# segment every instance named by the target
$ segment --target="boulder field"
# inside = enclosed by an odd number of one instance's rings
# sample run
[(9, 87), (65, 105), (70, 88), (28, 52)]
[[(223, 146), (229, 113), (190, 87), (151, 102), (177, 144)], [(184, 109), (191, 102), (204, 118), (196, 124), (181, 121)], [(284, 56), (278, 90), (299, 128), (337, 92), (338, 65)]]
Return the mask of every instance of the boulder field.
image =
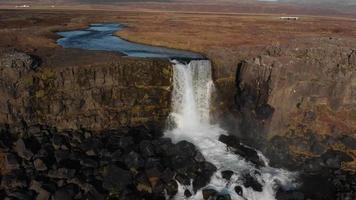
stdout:
[[(193, 144), (183, 140), (177, 143), (172, 143), (171, 139), (162, 137), (162, 132), (151, 127), (136, 127), (106, 130), (99, 132), (94, 132), (84, 129), (72, 130), (74, 129), (58, 130), (54, 127), (39, 125), (26, 126), (21, 132), (6, 125), (0, 125), (0, 198), (8, 200), (12, 199), (19, 200), (70, 200), (74, 199), (83, 200), (117, 199), (124, 200), (144, 199), (149, 200), (163, 200), (171, 198), (178, 193), (179, 185), (192, 185), (184, 189), (184, 196), (188, 197), (197, 192), (201, 192), (204, 200), (232, 200), (228, 193), (221, 193), (211, 188), (203, 188), (210, 182), (210, 178), (217, 169), (214, 165), (206, 161), (204, 157)], [(353, 174), (339, 169), (326, 168), (313, 173), (302, 173), (299, 178), (304, 183), (297, 190), (287, 191), (280, 188), (276, 195), (278, 200), (302, 200), (306, 199), (339, 200), (352, 200), (355, 194), (356, 184)], [(221, 136), (220, 140), (239, 155), (252, 162), (258, 168), (265, 165), (257, 156), (257, 152), (251, 148), (242, 146), (236, 136)], [(235, 186), (235, 192), (243, 197), (243, 186), (258, 192), (262, 192), (262, 185), (251, 173), (245, 173), (239, 178), (242, 185)], [(221, 172), (221, 176), (229, 182), (234, 172), (229, 170)]]
[[(150, 200), (164, 200), (178, 194), (178, 184), (192, 186), (185, 188), (184, 195), (189, 197), (200, 189), (205, 200), (212, 199), (231, 200), (230, 194), (220, 193), (211, 188), (203, 188), (210, 182), (210, 178), (217, 169), (214, 165), (206, 161), (204, 157), (193, 144), (183, 140), (175, 144), (168, 138), (162, 137), (162, 132), (151, 127), (137, 127), (107, 130), (95, 133), (85, 129), (77, 129), (57, 130), (56, 128), (42, 125), (36, 125), (25, 127), (21, 132), (17, 132), (7, 125), (0, 125), (0, 132), (0, 199), (33, 200), (69, 200), (73, 199), (84, 200), (118, 199), (123, 200), (145, 199)], [(242, 178), (244, 187), (250, 187), (256, 191), (262, 191), (262, 185), (250, 174), (246, 173)], [(229, 181), (234, 172), (230, 171), (222, 171), (222, 177)], [(242, 196), (243, 191), (242, 186), (235, 186), (235, 192)], [(246, 155), (253, 150), (250, 150), (241, 155)], [(239, 151), (244, 152), (244, 148)]]

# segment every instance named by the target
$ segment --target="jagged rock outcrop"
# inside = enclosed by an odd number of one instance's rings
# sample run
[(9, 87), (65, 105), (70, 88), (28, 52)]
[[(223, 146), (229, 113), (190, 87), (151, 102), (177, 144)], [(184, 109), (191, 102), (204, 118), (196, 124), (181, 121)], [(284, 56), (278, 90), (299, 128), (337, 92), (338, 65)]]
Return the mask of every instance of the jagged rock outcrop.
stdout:
[[(90, 63), (84, 61), (80, 65), (67, 60), (56, 63), (65, 63), (65, 66), (56, 66), (54, 61), (45, 63), (39, 67), (39, 62), (34, 57), (21, 52), (12, 51), (12, 52), (3, 51), (0, 56), (0, 123), (29, 125), (34, 124), (44, 124), (63, 128), (87, 128), (93, 130), (97, 130), (154, 123), (163, 123), (169, 113), (170, 107), (171, 81), (171, 66), (168, 61), (135, 59), (113, 56), (108, 60)], [(84, 58), (77, 58), (79, 61)]]
[[(276, 158), (274, 164), (286, 164), (290, 167), (298, 168), (297, 162), (302, 166), (309, 159), (321, 157), (325, 160), (317, 163), (319, 167), (330, 165), (356, 170), (355, 160), (356, 130), (356, 53), (355, 49), (356, 41), (352, 39), (319, 38), (313, 39), (295, 40), (284, 46), (269, 47), (254, 56), (249, 57), (240, 61), (235, 72), (230, 72), (236, 74), (235, 87), (235, 101), (229, 98), (234, 104), (230, 108), (237, 120), (233, 121), (239, 129), (231, 131), (248, 143), (265, 151), (270, 158)], [(348, 159), (344, 160), (336, 154), (327, 154), (328, 150), (344, 152), (348, 156), (353, 157), (353, 161)], [(227, 88), (224, 83), (217, 86), (222, 90)], [(333, 159), (337, 163), (331, 163)]]
[(38, 57), (14, 50), (15, 49), (4, 49), (0, 50), (0, 66), (4, 67), (9, 68), (17, 69), (21, 71), (26, 72), (30, 70), (34, 70), (40, 66), (41, 62), (41, 61)]

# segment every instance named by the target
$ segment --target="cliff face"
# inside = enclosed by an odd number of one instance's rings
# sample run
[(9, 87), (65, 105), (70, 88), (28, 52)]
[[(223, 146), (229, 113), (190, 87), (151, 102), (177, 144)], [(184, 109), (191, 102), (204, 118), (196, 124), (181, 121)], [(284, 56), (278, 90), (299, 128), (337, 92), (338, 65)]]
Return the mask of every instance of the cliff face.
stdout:
[[(62, 56), (57, 60), (46, 60), (40, 67), (34, 57), (20, 52), (7, 50), (2, 52), (0, 56), (1, 65), (0, 70), (0, 117), (1, 123), (17, 124), (25, 122), (27, 124), (46, 124), (60, 129), (69, 128), (87, 128), (93, 130), (98, 130), (130, 126), (136, 126), (151, 123), (163, 123), (170, 110), (171, 78), (171, 67), (168, 61), (141, 60), (112, 56), (108, 59), (107, 54), (102, 55), (101, 61), (90, 61), (90, 58), (80, 58), (73, 54), (76, 59)], [(65, 63), (65, 66), (56, 65), (56, 63)], [(92, 57), (99, 56), (93, 53)], [(69, 60), (78, 60), (73, 63)]]
[[(236, 74), (234, 98), (228, 97), (234, 103), (230, 109), (235, 117), (233, 122), (240, 131), (232, 131), (250, 144), (261, 148), (273, 158), (279, 159), (279, 163), (285, 163), (289, 155), (302, 163), (309, 158), (314, 158), (324, 154), (329, 150), (345, 152), (348, 156), (355, 157), (356, 133), (356, 59), (355, 40), (322, 38), (299, 41), (294, 41), (285, 46), (267, 48), (259, 54), (247, 58), (240, 61), (234, 73)], [(221, 90), (231, 90), (231, 82), (224, 82), (220, 85)], [(346, 163), (344, 167), (356, 169), (355, 161)], [(221, 93), (229, 94), (226, 91)]]

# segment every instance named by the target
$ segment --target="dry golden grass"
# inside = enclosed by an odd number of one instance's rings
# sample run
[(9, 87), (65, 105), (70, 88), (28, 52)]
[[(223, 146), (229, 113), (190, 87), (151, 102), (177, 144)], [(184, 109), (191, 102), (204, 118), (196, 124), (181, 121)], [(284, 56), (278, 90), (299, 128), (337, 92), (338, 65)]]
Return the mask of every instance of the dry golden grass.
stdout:
[(82, 28), (93, 22), (115, 22), (127, 25), (125, 29), (117, 34), (126, 39), (136, 42), (196, 51), (206, 55), (221, 66), (234, 64), (239, 49), (247, 47), (262, 47), (268, 45), (282, 44), (294, 38), (313, 37), (356, 37), (356, 21), (351, 18), (339, 17), (301, 16), (299, 21), (284, 21), (279, 19), (279, 15), (269, 14), (245, 14), (197, 13), (189, 13), (158, 11), (153, 12), (121, 11), (104, 11), (93, 10), (89, 11), (41, 10), (18, 10), (8, 11), (2, 10), (0, 14), (0, 32), (2, 36), (0, 40), (0, 46), (11, 46), (19, 48), (38, 49), (43, 47), (50, 48), (58, 48), (55, 43), (57, 37), (53, 31)]
[(228, 54), (229, 52), (233, 53), (236, 49), (249, 46), (262, 46), (279, 44), (284, 43), (291, 39), (307, 37), (356, 37), (356, 21), (349, 19), (305, 16), (301, 16), (301, 20), (295, 21), (286, 21), (280, 20), (278, 15), (227, 15), (205, 14), (192, 14), (162, 13), (162, 14), (135, 16), (136, 20), (130, 21), (127, 29), (116, 34), (126, 39), (137, 42), (182, 49), (186, 49), (201, 52), (211, 57), (215, 57), (219, 52), (224, 51)]

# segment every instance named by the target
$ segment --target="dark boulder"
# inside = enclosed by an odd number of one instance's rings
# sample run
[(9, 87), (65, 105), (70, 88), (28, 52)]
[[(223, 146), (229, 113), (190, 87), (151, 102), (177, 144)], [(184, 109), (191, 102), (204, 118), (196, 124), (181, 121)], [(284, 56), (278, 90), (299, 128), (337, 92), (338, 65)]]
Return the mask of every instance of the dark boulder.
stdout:
[(166, 185), (162, 182), (158, 180), (154, 182), (154, 186), (152, 185), (154, 197), (157, 198), (164, 200), (166, 199), (165, 196)]
[(92, 188), (92, 189), (88, 191), (83, 195), (82, 200), (102, 200), (106, 199), (106, 195), (99, 192), (94, 188)]
[(36, 170), (39, 171), (46, 171), (48, 169), (45, 163), (40, 159), (35, 159), (33, 163)]
[(69, 179), (74, 177), (76, 170), (72, 169), (62, 168), (58, 168), (60, 169), (53, 169), (49, 170), (48, 174), (46, 175), (51, 178), (62, 179)]
[(81, 147), (82, 151), (86, 152), (87, 155), (92, 156), (96, 155), (97, 154), (97, 150), (100, 150), (102, 148), (102, 144), (100, 140), (97, 138), (89, 138), (84, 141), (84, 142), (80, 144), (80, 149)]
[(120, 191), (124, 189), (129, 185), (132, 183), (132, 178), (130, 174), (130, 172), (120, 168), (113, 165), (112, 165), (105, 167), (103, 174), (103, 180), (102, 187), (107, 190), (110, 191), (117, 190), (115, 191)]
[(11, 134), (9, 129), (10, 127), (6, 124), (4, 124), (0, 123), (0, 149), (4, 151), (7, 151), (11, 149), (14, 141), (15, 139), (13, 134)]
[[(111, 152), (107, 149), (103, 148), (105, 149), (101, 149), (99, 153), (99, 157), (102, 159), (104, 159), (112, 157), (112, 156)], [(116, 156), (121, 156), (122, 153), (121, 150), (116, 150), (118, 151), (118, 155)]]
[(168, 168), (167, 168), (161, 173), (160, 178), (160, 179), (167, 183), (174, 179), (174, 178), (176, 174), (175, 172)]
[(60, 163), (61, 161), (66, 160), (70, 158), (70, 151), (66, 150), (57, 150), (54, 152), (54, 156), (57, 162)]
[(265, 166), (264, 162), (262, 161), (258, 155), (258, 153), (253, 149), (242, 145), (238, 145), (236, 146), (235, 147), (236, 151), (234, 152), (236, 153), (243, 157), (247, 160), (258, 166)]
[(204, 162), (200, 164), (200, 170), (198, 171), (202, 171), (201, 172), (204, 176), (211, 177), (217, 170), (217, 169), (212, 163), (208, 162)]
[(176, 179), (180, 184), (185, 185), (189, 185), (191, 184), (191, 180), (190, 178), (186, 176), (181, 174), (177, 174), (175, 177), (175, 181)]
[(197, 162), (204, 162), (205, 160), (205, 159), (201, 152), (200, 151), (196, 151), (196, 153), (194, 157), (194, 160)]
[(200, 189), (204, 187), (210, 182), (211, 178), (212, 175), (216, 172), (217, 168), (212, 164), (208, 162), (204, 162), (199, 164), (199, 168), (197, 172), (196, 171), (197, 175), (193, 180), (193, 189), (195, 192)]
[(96, 168), (98, 167), (98, 163), (97, 160), (93, 159), (95, 158), (83, 157), (84, 158), (80, 159), (80, 164), (85, 167), (92, 168)]
[(16, 170), (20, 168), (20, 165), (18, 157), (15, 154), (11, 153), (7, 153), (5, 156), (5, 160), (4, 165), (5, 169), (12, 171), (10, 170)]
[(67, 143), (66, 139), (64, 135), (56, 134), (54, 134), (52, 140), (52, 144), (55, 149), (58, 149), (62, 147), (62, 146), (66, 146), (67, 144)]
[(216, 200), (231, 200), (231, 198), (230, 194), (226, 193), (220, 193), (216, 196)]
[(149, 157), (151, 158), (146, 158), (145, 161), (144, 167), (145, 169), (152, 168), (158, 168), (163, 169), (162, 164), (163, 161), (160, 158), (156, 157)]
[(37, 181), (33, 180), (32, 180), (30, 184), (29, 190), (30, 189), (36, 192), (37, 193), (36, 200), (49, 200), (51, 194), (45, 189), (43, 187), (41, 183)]
[(160, 180), (160, 177), (161, 173), (159, 169), (157, 168), (149, 168), (151, 169), (147, 169), (146, 168), (145, 173), (153, 189), (154, 188), (155, 188)]
[(194, 174), (196, 170), (199, 166), (194, 162), (193, 158), (176, 156), (171, 158), (171, 168), (177, 171), (177, 173), (183, 174), (186, 175), (194, 173), (192, 174)]
[(250, 187), (254, 190), (258, 192), (261, 192), (263, 190), (262, 186), (252, 175), (248, 174), (244, 174), (243, 177), (243, 184), (246, 188)]
[(32, 158), (33, 154), (30, 149), (27, 148), (23, 140), (21, 139), (20, 139), (16, 141), (14, 145), (14, 150), (17, 154), (20, 157), (26, 160), (30, 160)]
[(5, 189), (0, 189), (0, 199), (5, 199), (7, 195), (6, 196), (6, 192), (3, 190)]
[(69, 142), (71, 146), (80, 147), (81, 143), (82, 145), (85, 139), (85, 137), (83, 133), (81, 132), (83, 131), (75, 131), (71, 133), (71, 136)]
[(182, 157), (194, 157), (196, 153), (196, 149), (194, 145), (194, 144), (191, 143), (187, 141), (181, 141), (176, 144), (176, 146), (177, 154)]
[(236, 137), (231, 135), (220, 135), (219, 137), (219, 141), (227, 145), (228, 146), (233, 147), (239, 144), (240, 144), (240, 140)]
[(111, 152), (113, 152), (120, 148), (120, 141), (122, 136), (115, 132), (115, 133), (110, 134), (110, 132), (106, 132), (105, 134), (104, 132), (102, 136), (103, 140), (104, 145), (105, 143), (105, 148), (109, 150)]
[(141, 155), (146, 158), (149, 157), (151, 157), (155, 155), (155, 149), (151, 142), (147, 140), (144, 140), (140, 142), (140, 147), (139, 145), (140, 149)]
[(232, 147), (235, 149), (235, 153), (241, 156), (247, 160), (253, 163), (258, 166), (264, 166), (264, 162), (262, 161), (258, 155), (257, 151), (249, 147), (242, 145), (239, 140), (234, 136), (228, 135), (230, 136), (225, 135), (221, 135), (219, 138), (219, 141), (223, 142), (225, 144), (230, 147)]
[(129, 154), (125, 155), (124, 161), (126, 166), (128, 167), (126, 168), (132, 169), (136, 169), (144, 167), (144, 161), (141, 156), (137, 153), (133, 151), (132, 150)]
[(118, 144), (119, 145), (119, 149), (120, 147), (123, 151), (128, 152), (132, 150), (135, 145), (134, 144), (134, 139), (132, 137), (126, 136), (125, 137), (121, 137)]
[(169, 138), (160, 138), (156, 140), (151, 141), (153, 142), (151, 143), (155, 146), (155, 150), (156, 154), (157, 154), (161, 156), (171, 157), (177, 155), (178, 151), (177, 153), (176, 145), (171, 142), (173, 141)]
[(8, 152), (10, 149), (8, 145), (3, 141), (0, 139), (0, 150), (3, 152)]
[(1, 183), (0, 188), (5, 189), (20, 188), (24, 188), (28, 187), (27, 177), (25, 173), (23, 171), (17, 170), (16, 171), (12, 171), (10, 174), (4, 175), (1, 179)]
[[(119, 149), (115, 151), (111, 154), (111, 156), (110, 155), (110, 152), (107, 152), (106, 155), (107, 157), (112, 157), (111, 158), (111, 161), (116, 162), (122, 162), (123, 160), (123, 155), (122, 157), (123, 153), (122, 150)], [(102, 151), (101, 153), (103, 153)]]
[(184, 196), (188, 198), (192, 196), (192, 192), (191, 194), (190, 190), (186, 189), (184, 192)]
[(28, 135), (37, 137), (41, 137), (42, 135), (42, 129), (40, 125), (31, 125), (33, 126), (29, 126), (27, 129), (27, 131)]
[(27, 200), (31, 200), (33, 199), (35, 195), (33, 191), (26, 191), (19, 189), (18, 190), (12, 191), (8, 195), (8, 196), (14, 198), (12, 199)]
[(141, 192), (152, 193), (152, 189), (153, 190), (150, 182), (147, 177), (145, 173), (139, 172), (141, 173), (139, 173), (135, 176), (134, 181), (136, 188), (137, 191)]
[[(76, 170), (80, 170), (82, 166), (81, 161), (83, 159), (77, 159), (71, 158), (73, 159), (67, 159), (63, 160), (62, 159), (60, 163), (57, 163), (57, 166), (61, 168), (64, 168)], [(86, 166), (88, 166), (87, 164)]]
[[(33, 136), (29, 136), (31, 137), (28, 137), (23, 140), (25, 144), (26, 148), (27, 148), (34, 154), (36, 154), (41, 148), (41, 144), (38, 140), (38, 139)], [(49, 141), (44, 141), (44, 143), (46, 143)], [(44, 138), (43, 140), (45, 140)]]
[(52, 194), (57, 190), (57, 182), (56, 184), (55, 180), (45, 179), (47, 178), (40, 178), (44, 180), (41, 181), (41, 187), (45, 190)]
[(235, 173), (233, 171), (229, 170), (224, 170), (226, 171), (222, 171), (221, 174), (224, 179), (229, 180), (231, 179), (231, 176)]
[(243, 194), (243, 188), (240, 186), (235, 186), (234, 189), (236, 193), (240, 196), (244, 195)]
[(200, 189), (206, 186), (210, 181), (210, 177), (209, 177), (202, 175), (198, 175), (200, 176), (195, 177), (193, 181), (193, 188), (194, 192), (196, 192)]
[(44, 160), (54, 162), (55, 160), (55, 159), (53, 155), (54, 153), (54, 149), (52, 145), (47, 143), (48, 144), (42, 144), (41, 149), (38, 150), (34, 157), (36, 158), (40, 158)]
[(55, 192), (53, 196), (53, 200), (70, 200), (74, 199), (74, 197), (78, 192), (78, 187), (73, 184), (69, 184), (59, 189)]
[(130, 128), (128, 135), (132, 136), (134, 140), (135, 143), (139, 144), (141, 141), (146, 140), (151, 140), (153, 139), (153, 135), (152, 135), (150, 130), (147, 128), (143, 126), (137, 126), (139, 127)]
[(208, 200), (210, 198), (214, 198), (218, 192), (216, 190), (208, 188), (206, 188), (202, 190), (203, 198), (204, 200)]
[(85, 176), (87, 180), (93, 180), (94, 178), (95, 177), (100, 174), (99, 173), (96, 169), (84, 167), (82, 168), (81, 168), (80, 172), (77, 172), (83, 175), (84, 175), (84, 178)]

